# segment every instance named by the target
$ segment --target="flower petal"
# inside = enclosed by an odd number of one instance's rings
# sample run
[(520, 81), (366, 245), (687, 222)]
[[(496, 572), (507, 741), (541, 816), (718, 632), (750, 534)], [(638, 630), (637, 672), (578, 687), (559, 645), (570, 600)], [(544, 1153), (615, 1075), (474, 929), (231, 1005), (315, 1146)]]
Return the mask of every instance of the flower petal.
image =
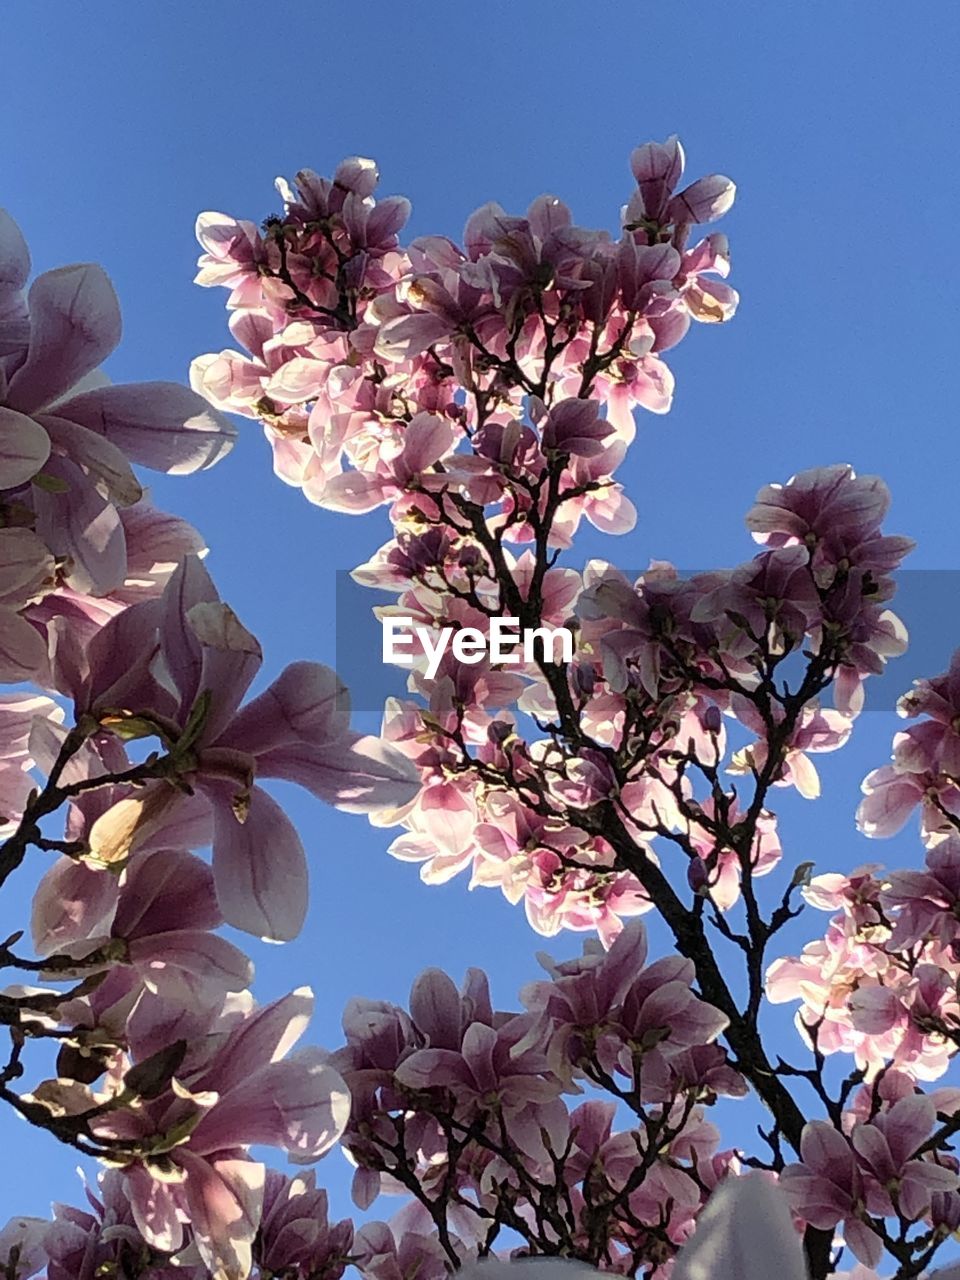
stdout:
[(337, 1140), (344, 1130), (350, 1114), (350, 1094), (341, 1076), (326, 1060), (325, 1054), (314, 1045), (299, 1051), (286, 1060), (270, 1064), (253, 1073), (225, 1096), (206, 1114), (191, 1136), (191, 1149), (200, 1153), (221, 1150), (243, 1144), (261, 1144), (281, 1148), (300, 1163), (319, 1159)]
[(74, 387), (78, 381), (102, 363), (118, 344), (122, 332), (118, 300), (109, 279), (99, 266), (82, 264), (46, 272), (35, 280), (29, 292), (30, 334), (27, 357), (11, 379), (7, 398), (10, 405), (22, 411), (30, 412), (48, 405)]
[(249, 806), (243, 823), (237, 820), (231, 805), (231, 795), (228, 786), (201, 781), (201, 785), (212, 801), (214, 814), (213, 868), (218, 900), (226, 922), (255, 936), (276, 941), (289, 941), (299, 934), (305, 920), (308, 898), (308, 873), (304, 850), (296, 831), (279, 805), (258, 786), (251, 787)]
[(298, 783), (321, 799), (347, 812), (366, 813), (379, 809), (398, 807), (411, 801), (421, 789), (420, 775), (415, 766), (394, 747), (375, 736), (351, 736), (328, 747), (315, 748), (306, 744), (284, 747), (267, 753), (258, 759), (258, 772), (264, 776), (282, 778)]
[(57, 414), (106, 438), (135, 463), (170, 474), (190, 474), (213, 466), (231, 450), (236, 438), (236, 431), (232, 424), (195, 391), (173, 382), (147, 382), (138, 384), (105, 387), (77, 396), (57, 405)]
[(50, 439), (44, 428), (31, 418), (10, 408), (0, 406), (0, 489), (14, 488), (27, 482), (42, 469), (50, 453)]
[(735, 1277), (739, 1280), (768, 1280), (772, 1274), (780, 1280), (805, 1280), (806, 1270), (802, 1247), (783, 1193), (771, 1182), (758, 1174), (744, 1177), (728, 1177), (717, 1187), (700, 1216), (693, 1236), (678, 1254), (672, 1274), (673, 1280), (704, 1280), (708, 1277)]

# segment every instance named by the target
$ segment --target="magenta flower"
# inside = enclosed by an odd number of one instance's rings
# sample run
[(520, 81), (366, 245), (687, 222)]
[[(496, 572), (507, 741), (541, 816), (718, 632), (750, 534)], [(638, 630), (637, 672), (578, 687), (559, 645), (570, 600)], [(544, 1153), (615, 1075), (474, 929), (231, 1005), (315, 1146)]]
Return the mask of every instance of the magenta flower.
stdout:
[[(170, 579), (161, 602), (131, 607), (102, 629), (90, 652), (91, 669), (79, 690), (81, 708), (126, 709), (134, 714), (158, 717), (158, 725), (176, 741), (199, 709), (201, 715), (180, 774), (208, 800), (213, 817), (213, 870), (220, 907), (227, 922), (259, 936), (283, 941), (297, 936), (308, 904), (306, 859), (299, 837), (278, 804), (255, 781), (265, 776), (297, 782), (319, 797), (349, 811), (362, 812), (410, 800), (419, 788), (419, 775), (397, 751), (378, 740), (349, 732), (349, 696), (332, 671), (318, 664), (300, 663), (288, 667), (267, 690), (241, 709), (238, 705), (262, 662), (259, 645), (223, 603), (199, 560), (188, 557)], [(127, 855), (138, 841), (174, 818), (183, 794), (162, 780), (122, 801), (94, 823), (89, 836), (92, 853), (110, 862)], [(128, 653), (141, 654), (140, 663), (129, 668)]]
[[(691, 824), (688, 840), (701, 856), (692, 861), (689, 876), (691, 883), (709, 893), (711, 901), (722, 911), (728, 910), (740, 899), (742, 868), (739, 854), (733, 849), (720, 845), (706, 823), (703, 827)], [(755, 824), (755, 836), (750, 854), (751, 873), (754, 878), (766, 875), (776, 867), (782, 858), (782, 852), (775, 815), (764, 809), (757, 817)], [(731, 828), (743, 819), (738, 799), (730, 795), (727, 802), (727, 822)], [(707, 819), (716, 819), (716, 805), (713, 797), (708, 797), (701, 806)]]
[(526, 1150), (535, 1150), (541, 1146), (540, 1132), (543, 1126), (542, 1108), (558, 1099), (561, 1083), (549, 1073), (545, 1058), (534, 1049), (521, 1044), (529, 1022), (521, 1015), (493, 1026), (477, 1021), (470, 1022), (453, 1048), (431, 1047), (416, 1050), (399, 1065), (395, 1073), (396, 1082), (413, 1090), (438, 1088), (451, 1090), (456, 1098), (457, 1112), (467, 1123), (476, 1116), (492, 1111), (500, 1115), (517, 1142)]
[(854, 1152), (848, 1139), (825, 1121), (811, 1121), (804, 1128), (801, 1140), (801, 1163), (787, 1166), (780, 1178), (794, 1212), (804, 1221), (821, 1230), (830, 1230), (842, 1222), (844, 1239), (858, 1259), (868, 1266), (876, 1266), (883, 1253), (882, 1241), (860, 1217), (864, 1204), (864, 1180)]
[(227, 993), (243, 991), (252, 983), (253, 965), (237, 947), (211, 932), (223, 924), (211, 869), (195, 855), (173, 848), (140, 853), (123, 871), (121, 881), (66, 858), (59, 860), (43, 879), (34, 899), (32, 921), (34, 944), (40, 955), (71, 954), (79, 959), (102, 947), (153, 995), (192, 1008), (220, 1007)]
[(627, 1076), (639, 1094), (645, 1097), (645, 1073), (652, 1062), (652, 1088), (658, 1093), (670, 1071), (668, 1059), (679, 1052), (713, 1042), (728, 1023), (724, 1015), (695, 996), (690, 985), (693, 979), (693, 965), (679, 957), (667, 957), (644, 968), (647, 935), (641, 922), (627, 923), (606, 954), (596, 942), (587, 941), (581, 959), (550, 967), (553, 981), (530, 984), (520, 995), (533, 1016), (527, 1041), (546, 1045), (550, 1068), (566, 1082), (583, 1073), (582, 1061), (587, 1043), (604, 1071)]
[[(254, 1144), (277, 1146), (298, 1162), (313, 1162), (326, 1152), (344, 1129), (349, 1113), (349, 1095), (341, 1078), (318, 1049), (306, 1048), (286, 1057), (306, 1027), (313, 1006), (312, 993), (303, 988), (222, 1030), (214, 1022), (206, 1036), (194, 1037), (176, 1081), (137, 1109), (115, 1113), (96, 1123), (99, 1132), (140, 1143), (146, 1154), (123, 1167), (122, 1179), (136, 1225), (147, 1244), (166, 1253), (177, 1252), (185, 1243), (184, 1223), (189, 1223), (202, 1260), (214, 1273), (243, 1278), (250, 1272), (253, 1242), (263, 1214), (265, 1167), (249, 1158), (245, 1147)], [(159, 1022), (155, 1028), (160, 1045), (169, 1044), (168, 1028)]]
[(882, 896), (883, 904), (897, 920), (889, 944), (891, 949), (901, 950), (912, 947), (930, 935), (946, 948), (960, 936), (960, 837), (952, 835), (926, 851), (926, 871), (905, 870), (889, 872)]
[(348, 1218), (335, 1224), (329, 1224), (327, 1193), (316, 1187), (314, 1170), (290, 1178), (270, 1169), (266, 1174), (262, 1218), (255, 1248), (255, 1259), (260, 1268), (275, 1275), (296, 1267), (304, 1275), (322, 1275), (332, 1280), (338, 1280), (345, 1269), (353, 1242), (353, 1224)]
[[(834, 751), (845, 744), (852, 730), (852, 722), (835, 709), (821, 709), (815, 699), (805, 704), (790, 737), (774, 782), (774, 786), (794, 786), (805, 799), (813, 799), (820, 795), (820, 778), (809, 754)], [(755, 704), (738, 693), (731, 698), (731, 707), (740, 722), (759, 735), (757, 741), (736, 752), (729, 767), (729, 772), (738, 774), (764, 769), (769, 749), (766, 739), (767, 728)], [(785, 714), (780, 703), (775, 703), (772, 709), (774, 720), (782, 720)]]
[[(55, 1221), (47, 1223), (43, 1246), (46, 1255), (48, 1280), (96, 1280), (99, 1276), (139, 1264), (145, 1250), (143, 1238), (135, 1223), (122, 1176), (117, 1170), (109, 1170), (99, 1175), (95, 1189), (85, 1186), (88, 1208), (78, 1209), (63, 1205), (54, 1205)], [(153, 1254), (150, 1276), (159, 1280), (204, 1280), (208, 1274), (200, 1262), (189, 1263), (183, 1256), (174, 1261), (152, 1250)]]
[(820, 586), (830, 586), (839, 570), (852, 567), (880, 578), (891, 572), (914, 546), (910, 539), (882, 535), (879, 528), (891, 502), (888, 487), (878, 476), (857, 476), (850, 465), (840, 464), (803, 472), (791, 478), (786, 485), (772, 484), (761, 489), (746, 521), (756, 540), (772, 548), (803, 544), (811, 551), (811, 561)]
[(675, 189), (683, 173), (685, 161), (683, 148), (674, 134), (663, 143), (647, 143), (635, 149), (631, 156), (631, 167), (639, 188), (625, 210), (624, 219), (629, 228), (633, 223), (660, 225), (670, 223), (682, 224), (710, 222), (721, 216), (732, 206), (736, 191), (734, 183), (723, 175), (713, 175), (700, 179), (675, 195)]
[(437, 1236), (408, 1232), (397, 1238), (387, 1224), (376, 1222), (365, 1225), (356, 1235), (354, 1252), (360, 1272), (371, 1280), (445, 1280), (449, 1274), (448, 1261)]
[[(136, 502), (143, 492), (131, 469), (131, 462), (173, 473), (189, 473), (214, 464), (231, 448), (235, 431), (191, 390), (167, 382), (110, 387), (97, 369), (118, 343), (121, 328), (118, 302), (109, 280), (98, 266), (78, 265), (46, 272), (33, 281), (12, 338), (0, 351), (4, 390), (0, 402), (0, 489), (9, 490), (34, 513), (36, 531), (54, 554), (70, 558), (65, 577), (78, 590), (104, 595), (122, 582), (125, 573), (124, 536), (118, 509)], [(19, 296), (29, 274), (29, 254), (15, 226), (6, 218), (0, 225), (0, 259), (7, 288)], [(46, 479), (44, 485), (29, 485), (41, 471)]]
[(544, 450), (583, 457), (595, 456), (603, 451), (604, 445), (613, 432), (612, 424), (599, 416), (599, 402), (578, 399), (562, 400), (549, 411), (541, 426), (541, 440)]
[(871, 1212), (889, 1216), (900, 1210), (908, 1219), (917, 1220), (929, 1211), (933, 1194), (956, 1191), (960, 1180), (955, 1170), (943, 1167), (929, 1159), (917, 1157), (916, 1153), (929, 1136), (936, 1122), (936, 1107), (929, 1097), (914, 1095), (900, 1099), (870, 1122), (854, 1126), (850, 1139), (866, 1180), (866, 1204)]

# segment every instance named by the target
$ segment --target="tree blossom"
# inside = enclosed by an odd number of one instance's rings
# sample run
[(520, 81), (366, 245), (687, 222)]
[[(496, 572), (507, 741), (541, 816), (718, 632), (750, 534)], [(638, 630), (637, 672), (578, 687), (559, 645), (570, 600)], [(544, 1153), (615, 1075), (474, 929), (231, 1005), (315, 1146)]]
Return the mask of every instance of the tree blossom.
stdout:
[[(402, 801), (414, 791), (412, 771), (400, 755), (376, 739), (350, 733), (348, 695), (329, 668), (307, 663), (291, 665), (262, 695), (238, 711), (238, 705), (261, 664), (261, 647), (218, 596), (199, 559), (185, 559), (170, 579), (159, 604), (134, 605), (104, 626), (88, 652), (92, 665), (76, 695), (82, 709), (121, 724), (132, 716), (171, 741), (179, 757), (173, 776), (121, 800), (97, 820), (89, 834), (91, 853), (108, 863), (124, 858), (147, 833), (174, 818), (185, 781), (210, 803), (213, 819), (213, 869), (220, 905), (228, 922), (258, 935), (283, 940), (298, 934), (306, 911), (306, 859), (298, 836), (274, 800), (253, 779), (279, 776), (304, 785), (321, 798), (356, 812)], [(134, 637), (145, 664), (138, 672), (121, 664)]]

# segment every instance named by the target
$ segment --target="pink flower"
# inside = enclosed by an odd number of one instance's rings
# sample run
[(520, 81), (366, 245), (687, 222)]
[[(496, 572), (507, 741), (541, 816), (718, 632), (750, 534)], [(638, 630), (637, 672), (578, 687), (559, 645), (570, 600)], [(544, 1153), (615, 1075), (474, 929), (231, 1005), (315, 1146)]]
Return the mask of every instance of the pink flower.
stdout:
[(639, 187), (625, 211), (625, 224), (704, 223), (718, 218), (732, 206), (736, 188), (730, 180), (720, 175), (700, 179), (676, 195), (673, 194), (684, 170), (685, 158), (679, 139), (674, 135), (661, 144), (650, 142), (635, 149), (631, 156), (631, 167)]
[[(64, 577), (78, 590), (104, 595), (123, 581), (125, 566), (123, 530), (118, 509), (136, 502), (143, 492), (130, 467), (133, 462), (171, 473), (192, 472), (214, 464), (231, 448), (234, 429), (193, 392), (169, 382), (110, 387), (96, 369), (120, 341), (120, 313), (114, 290), (99, 266), (77, 265), (43, 273), (33, 282), (24, 306), (26, 324), (16, 326), (16, 338), (0, 355), (5, 390), (0, 405), (0, 485), (32, 512), (36, 531), (54, 554), (69, 558)], [(22, 289), (30, 269), (26, 247), (14, 225), (7, 220), (0, 227), (0, 255), (7, 259), (6, 277), (15, 289)], [(29, 483), (42, 472), (44, 484)]]
[[(728, 910), (739, 900), (742, 870), (739, 854), (735, 850), (722, 846), (711, 832), (709, 822), (703, 826), (691, 825), (689, 840), (701, 856), (691, 864), (690, 876), (709, 893), (711, 901), (722, 911)], [(776, 867), (782, 858), (782, 853), (775, 814), (762, 810), (755, 822), (755, 834), (749, 860), (752, 877), (765, 876)], [(732, 828), (742, 821), (743, 817), (737, 797), (730, 797), (726, 818), (727, 825)], [(708, 797), (701, 808), (708, 819), (716, 819), (716, 804), (712, 797)]]
[(859, 1260), (868, 1266), (876, 1266), (884, 1252), (881, 1240), (860, 1217), (863, 1205), (864, 1179), (849, 1140), (825, 1121), (811, 1121), (804, 1127), (801, 1140), (801, 1163), (787, 1166), (780, 1178), (793, 1210), (802, 1220), (819, 1229), (830, 1230), (842, 1222), (844, 1240)]
[(887, 1216), (899, 1211), (910, 1220), (919, 1219), (929, 1210), (932, 1196), (938, 1193), (955, 1191), (960, 1181), (956, 1172), (915, 1154), (932, 1132), (936, 1119), (936, 1108), (930, 1098), (914, 1095), (900, 1099), (869, 1123), (853, 1126), (851, 1141), (866, 1179), (866, 1203), (869, 1211)]
[[(813, 799), (820, 795), (820, 779), (808, 754), (835, 751), (847, 741), (852, 730), (852, 722), (836, 710), (820, 708), (815, 699), (805, 704), (790, 736), (782, 762), (773, 781), (775, 786), (794, 786), (804, 798)], [(767, 759), (766, 725), (754, 703), (736, 693), (731, 700), (731, 707), (739, 720), (748, 728), (761, 735), (756, 742), (740, 750), (734, 756), (728, 771), (739, 774), (764, 769)], [(781, 703), (774, 703), (771, 709), (774, 720), (783, 720), (785, 713)]]
[(228, 991), (241, 992), (252, 983), (253, 965), (237, 947), (211, 932), (223, 923), (210, 868), (193, 854), (171, 848), (139, 853), (123, 871), (121, 881), (66, 858), (60, 859), (43, 879), (34, 899), (32, 919), (34, 942), (40, 955), (71, 954), (79, 959), (102, 946), (115, 962), (127, 966), (150, 993), (190, 1008), (220, 1007)]
[[(86, 1186), (87, 1209), (77, 1209), (63, 1205), (54, 1206), (55, 1221), (44, 1224), (46, 1230), (43, 1247), (47, 1257), (47, 1275), (50, 1280), (95, 1280), (98, 1275), (135, 1264), (145, 1250), (143, 1238), (135, 1223), (122, 1176), (117, 1170), (110, 1170), (99, 1175), (95, 1189)], [(191, 1264), (182, 1257), (174, 1261), (152, 1250), (154, 1256), (150, 1274), (160, 1280), (205, 1280), (207, 1270), (198, 1262)]]
[(851, 566), (880, 578), (894, 569), (914, 545), (909, 539), (883, 536), (879, 528), (890, 504), (890, 492), (882, 480), (875, 476), (858, 477), (848, 464), (815, 469), (794, 476), (785, 486), (776, 484), (763, 487), (746, 521), (756, 540), (772, 548), (802, 544), (809, 548), (820, 585), (830, 586), (839, 570)]
[(405, 1233), (398, 1239), (385, 1223), (370, 1223), (359, 1230), (356, 1236), (354, 1250), (361, 1273), (372, 1280), (445, 1280), (449, 1273), (448, 1260), (436, 1235)]
[(314, 1170), (290, 1177), (271, 1170), (266, 1173), (262, 1219), (255, 1247), (255, 1261), (261, 1269), (276, 1275), (296, 1267), (305, 1275), (322, 1274), (332, 1280), (338, 1280), (346, 1267), (353, 1243), (353, 1225), (349, 1218), (333, 1225), (328, 1222), (327, 1192), (316, 1187)]
[[(90, 651), (91, 669), (79, 691), (81, 706), (157, 718), (158, 730), (180, 741), (194, 718), (180, 769), (210, 804), (214, 820), (213, 871), (225, 921), (260, 936), (286, 941), (299, 933), (306, 909), (306, 860), (298, 835), (276, 802), (254, 781), (258, 777), (278, 777), (296, 782), (339, 807), (362, 812), (411, 799), (419, 787), (419, 777), (402, 756), (378, 739), (350, 733), (348, 695), (332, 671), (316, 663), (290, 665), (265, 692), (242, 708), (238, 705), (261, 664), (260, 646), (220, 598), (199, 560), (189, 557), (171, 577), (159, 604), (133, 606), (104, 627)], [(124, 800), (97, 820), (90, 832), (91, 850), (110, 861), (124, 856), (152, 830), (173, 818), (181, 793), (162, 780)], [(130, 670), (126, 654), (141, 654), (141, 664)]]
[[(633, 1088), (643, 1097), (647, 1064), (693, 1047), (713, 1042), (728, 1022), (719, 1011), (695, 997), (689, 986), (693, 978), (693, 965), (679, 957), (665, 958), (645, 968), (646, 934), (641, 922), (632, 922), (624, 927), (605, 954), (597, 942), (587, 942), (581, 959), (550, 967), (553, 981), (533, 983), (522, 992), (523, 1002), (535, 1017), (528, 1038), (546, 1043), (550, 1066), (564, 1081), (583, 1074), (584, 1045), (589, 1042), (603, 1070), (631, 1078)], [(658, 1081), (669, 1068), (659, 1063), (653, 1069)], [(640, 1075), (636, 1075), (637, 1053), (640, 1057)]]
[[(242, 1278), (250, 1272), (253, 1242), (262, 1218), (266, 1171), (245, 1152), (248, 1144), (276, 1145), (301, 1163), (316, 1160), (337, 1140), (349, 1116), (349, 1096), (341, 1078), (318, 1050), (308, 1048), (286, 1057), (304, 1031), (312, 1009), (312, 994), (305, 988), (243, 1019), (224, 1035), (214, 1022), (205, 1037), (194, 1038), (176, 1081), (135, 1111), (119, 1112), (97, 1123), (97, 1131), (141, 1142), (148, 1153), (124, 1167), (121, 1174), (137, 1228), (148, 1245), (170, 1254), (185, 1244), (184, 1223), (189, 1223), (202, 1259), (211, 1271)], [(155, 1028), (166, 1044), (166, 1027)]]

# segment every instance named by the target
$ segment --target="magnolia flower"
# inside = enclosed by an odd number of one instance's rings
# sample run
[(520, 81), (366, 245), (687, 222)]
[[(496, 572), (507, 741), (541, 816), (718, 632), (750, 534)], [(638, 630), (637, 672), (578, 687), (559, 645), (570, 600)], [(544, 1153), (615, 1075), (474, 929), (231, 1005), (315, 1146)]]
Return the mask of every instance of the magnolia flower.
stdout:
[(246, 990), (253, 978), (253, 964), (235, 945), (211, 932), (223, 923), (211, 869), (195, 855), (175, 848), (141, 852), (124, 870), (119, 880), (68, 858), (60, 859), (44, 877), (34, 899), (32, 917), (34, 943), (40, 955), (71, 954), (79, 959), (101, 949), (111, 958), (103, 963), (128, 965), (132, 981), (139, 982), (151, 993), (191, 1008), (219, 1006), (227, 992)]
[(634, 223), (705, 223), (717, 219), (732, 206), (736, 191), (735, 183), (720, 174), (700, 179), (674, 196), (674, 191), (683, 173), (685, 162), (684, 150), (677, 136), (673, 135), (663, 143), (649, 142), (635, 149), (630, 157), (631, 169), (639, 187), (624, 212), (624, 221), (629, 226)]
[[(241, 708), (239, 704), (262, 663), (259, 644), (221, 600), (200, 561), (190, 556), (172, 575), (160, 602), (131, 607), (103, 628), (88, 652), (90, 664), (77, 692), (80, 708), (121, 722), (128, 713), (150, 730), (153, 720), (170, 735), (181, 762), (178, 776), (207, 800), (213, 817), (213, 870), (219, 904), (226, 922), (267, 939), (288, 940), (300, 932), (307, 906), (307, 868), (302, 844), (288, 817), (256, 780), (267, 776), (295, 781), (329, 803), (356, 813), (407, 802), (419, 789), (419, 774), (399, 753), (379, 739), (350, 732), (348, 693), (331, 670), (316, 663), (291, 664), (264, 692)], [(174, 819), (184, 791), (160, 780), (122, 800), (94, 823), (88, 835), (91, 854), (106, 864), (121, 860), (146, 838)], [(129, 653), (141, 655), (131, 668)]]
[(236, 432), (195, 392), (169, 382), (107, 387), (97, 370), (119, 341), (121, 325), (118, 301), (106, 274), (96, 265), (76, 265), (45, 272), (34, 281), (25, 299), (21, 296), (31, 267), (26, 245), (16, 226), (5, 214), (0, 222), (0, 273), (18, 319), (12, 330), (8, 324), (0, 351), (0, 490), (14, 491), (33, 512), (36, 531), (51, 552), (65, 559), (65, 578), (77, 589), (103, 595), (121, 584), (125, 571), (124, 534), (119, 510), (138, 501), (143, 491), (131, 468), (132, 462), (171, 473), (190, 473), (214, 464), (230, 449)]
[[(306, 1028), (313, 1006), (312, 993), (306, 987), (222, 1029), (214, 1022), (205, 1036), (193, 1036), (176, 1078), (161, 1078), (137, 1109), (112, 1112), (94, 1126), (98, 1133), (141, 1144), (145, 1154), (123, 1167), (121, 1175), (137, 1228), (150, 1246), (167, 1254), (183, 1248), (187, 1223), (204, 1264), (218, 1277), (240, 1280), (250, 1272), (253, 1244), (263, 1213), (266, 1173), (263, 1165), (251, 1159), (245, 1148), (253, 1144), (277, 1146), (301, 1164), (315, 1161), (333, 1145), (347, 1124), (350, 1106), (346, 1085), (319, 1049), (308, 1047), (287, 1056)], [(169, 1045), (169, 1028), (158, 1007), (153, 1034), (162, 1046)], [(139, 1028), (149, 1037), (149, 1026)]]

